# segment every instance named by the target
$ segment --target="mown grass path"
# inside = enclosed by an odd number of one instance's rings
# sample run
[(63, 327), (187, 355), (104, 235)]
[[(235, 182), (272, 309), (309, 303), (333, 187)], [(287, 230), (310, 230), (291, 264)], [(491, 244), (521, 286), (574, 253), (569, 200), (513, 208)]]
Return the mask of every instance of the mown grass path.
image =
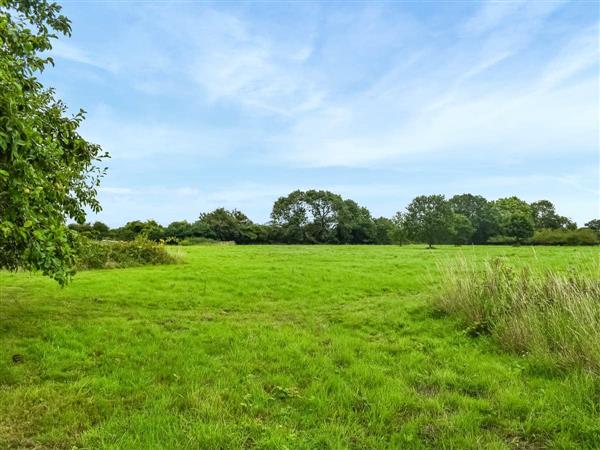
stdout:
[(36, 275), (0, 273), (0, 448), (111, 448), (115, 449), (322, 448), (600, 448), (600, 380), (578, 370), (559, 374), (517, 356), (502, 353), (489, 338), (467, 336), (454, 319), (436, 314), (429, 302), (438, 282), (436, 262), (460, 252), (472, 258), (503, 255), (521, 264), (540, 264), (563, 269), (582, 263), (598, 264), (598, 248), (563, 248), (443, 247), (431, 252), (420, 247), (276, 246), (201, 246), (182, 249), (184, 262), (177, 265), (81, 272), (65, 290)]

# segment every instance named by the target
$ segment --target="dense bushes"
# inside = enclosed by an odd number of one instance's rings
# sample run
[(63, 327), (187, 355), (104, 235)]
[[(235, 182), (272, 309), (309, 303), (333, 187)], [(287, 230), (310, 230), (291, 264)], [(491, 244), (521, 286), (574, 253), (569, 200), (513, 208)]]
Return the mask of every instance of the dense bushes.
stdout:
[(586, 228), (574, 230), (556, 229), (549, 229), (537, 230), (530, 242), (535, 245), (597, 245), (599, 242), (598, 235), (593, 230)]
[(571, 273), (545, 272), (536, 272), (530, 268), (518, 270), (508, 265), (500, 259), (489, 260), (481, 267), (461, 259), (441, 267), (443, 275), (442, 290), (435, 303), (441, 310), (460, 316), (473, 332), (480, 333), (489, 333), (506, 349), (531, 356), (551, 366), (565, 367), (575, 365), (600, 373), (600, 284), (597, 279), (597, 268), (581, 267)]
[(168, 252), (164, 245), (154, 242), (142, 237), (138, 237), (132, 241), (96, 241), (83, 238), (79, 248), (77, 260), (77, 268), (81, 270), (91, 269), (114, 268), (118, 268), (145, 265), (150, 264), (165, 264), (177, 262), (175, 258)]

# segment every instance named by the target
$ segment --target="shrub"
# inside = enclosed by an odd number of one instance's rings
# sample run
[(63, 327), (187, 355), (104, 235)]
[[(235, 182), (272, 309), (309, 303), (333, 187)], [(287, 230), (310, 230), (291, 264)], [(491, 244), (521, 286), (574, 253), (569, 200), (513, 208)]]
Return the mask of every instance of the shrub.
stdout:
[(497, 235), (489, 238), (487, 242), (488, 244), (497, 245), (515, 245), (518, 243), (516, 237), (512, 236)]
[(176, 258), (169, 253), (163, 244), (159, 244), (142, 237), (138, 237), (132, 241), (94, 241), (83, 238), (79, 248), (77, 260), (77, 268), (81, 270), (109, 268), (119, 268), (137, 266), (149, 264), (166, 264), (176, 262)]
[(592, 230), (588, 228), (582, 228), (577, 230), (557, 229), (545, 229), (536, 231), (531, 241), (532, 244), (537, 245), (597, 245), (599, 242), (597, 234)]
[(436, 300), (437, 306), (443, 311), (458, 315), (474, 332), (491, 334), (503, 348), (523, 354), (527, 353), (545, 363), (555, 367), (581, 366), (600, 374), (600, 283), (597, 279), (597, 268), (579, 267), (577, 271), (562, 274), (554, 271), (535, 272), (528, 268), (518, 270), (508, 265), (501, 258), (485, 262), (482, 267), (468, 262), (463, 258), (442, 267), (443, 288)]
[(205, 245), (233, 245), (236, 243), (233, 241), (222, 241), (201, 237), (190, 237), (179, 241), (179, 246)]

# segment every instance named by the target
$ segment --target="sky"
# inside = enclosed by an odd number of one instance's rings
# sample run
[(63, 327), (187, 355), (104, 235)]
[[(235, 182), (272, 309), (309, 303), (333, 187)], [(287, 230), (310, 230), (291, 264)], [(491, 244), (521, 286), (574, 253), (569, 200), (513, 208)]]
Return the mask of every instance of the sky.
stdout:
[(259, 223), (268, 221), (273, 201), (295, 189), (328, 189), (369, 208), (374, 216), (392, 216), (418, 195), (439, 193), (448, 196), (469, 192), (491, 199), (516, 195), (528, 201), (548, 199), (556, 204), (558, 212), (582, 223), (600, 215), (599, 132), (599, 7), (597, 2), (533, 1), (487, 2), (433, 1), (363, 2), (218, 2), (62, 1), (63, 11), (72, 21), (72, 37), (57, 40), (51, 53), (56, 65), (43, 73), (43, 80), (75, 111), (82, 107), (88, 113), (80, 134), (111, 152), (107, 174), (98, 193), (104, 211), (87, 217), (116, 227), (134, 219), (154, 219), (165, 225), (175, 220), (192, 220), (216, 207), (237, 208)]

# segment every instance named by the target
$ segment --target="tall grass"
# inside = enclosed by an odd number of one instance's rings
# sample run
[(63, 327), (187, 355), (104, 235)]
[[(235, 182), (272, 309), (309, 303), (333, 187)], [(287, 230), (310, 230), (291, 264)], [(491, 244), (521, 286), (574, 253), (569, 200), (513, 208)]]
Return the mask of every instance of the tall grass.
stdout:
[(443, 291), (436, 297), (437, 306), (446, 312), (460, 316), (474, 333), (490, 333), (505, 349), (523, 354), (528, 354), (554, 367), (564, 368), (574, 366), (579, 366), (600, 374), (600, 280), (597, 267), (584, 266), (568, 272), (528, 267), (516, 268), (499, 258), (488, 260), (481, 265), (461, 257), (448, 264), (441, 265)]

